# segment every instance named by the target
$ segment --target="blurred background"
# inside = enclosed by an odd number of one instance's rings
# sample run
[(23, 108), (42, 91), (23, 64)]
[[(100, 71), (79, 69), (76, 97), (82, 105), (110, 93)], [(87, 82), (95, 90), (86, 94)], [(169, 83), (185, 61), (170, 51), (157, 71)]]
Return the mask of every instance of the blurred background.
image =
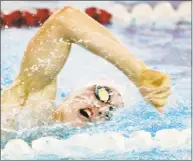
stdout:
[[(159, 2), (157, 1), (38, 1), (38, 4), (37, 1), (1, 1), (1, 9), (9, 9), (7, 8), (14, 9), (29, 8), (33, 7), (54, 8), (61, 8), (61, 6), (68, 5), (82, 9), (84, 9), (87, 7), (95, 6), (96, 7), (109, 8), (110, 6), (108, 5), (114, 3), (117, 4), (124, 4), (126, 8), (127, 7), (131, 7), (133, 5), (143, 3), (147, 3), (153, 6), (157, 4)], [(177, 7), (182, 1), (170, 1), (171, 4), (175, 7)]]
[[(138, 23), (139, 24), (143, 23), (153, 25), (160, 23), (155, 21), (164, 21), (161, 23), (169, 23), (165, 21), (171, 21), (177, 23), (181, 23), (185, 21), (190, 24), (191, 18), (191, 1), (130, 1), (38, 1), (40, 2), (34, 1), (1, 1), (1, 27), (6, 25), (10, 27), (13, 26), (13, 23), (17, 23), (19, 27), (25, 24), (29, 26), (35, 26), (34, 20), (36, 19), (42, 23), (57, 9), (61, 8), (65, 6), (70, 6), (75, 7), (83, 11), (87, 12), (90, 16), (94, 18), (94, 9), (101, 9), (101, 16), (100, 20), (96, 19), (99, 23), (106, 24), (113, 23), (117, 25), (123, 25), (121, 26)], [(15, 22), (10, 22), (14, 20)]]

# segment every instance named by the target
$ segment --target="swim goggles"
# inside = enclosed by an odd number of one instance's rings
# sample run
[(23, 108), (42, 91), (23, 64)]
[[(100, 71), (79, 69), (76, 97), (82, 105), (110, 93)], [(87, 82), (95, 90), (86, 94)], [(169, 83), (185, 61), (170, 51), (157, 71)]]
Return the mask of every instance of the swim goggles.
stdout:
[(110, 99), (110, 89), (108, 87), (104, 86), (95, 86), (95, 97), (100, 101), (105, 103), (109, 103)]
[(111, 91), (108, 87), (104, 86), (95, 86), (95, 97), (100, 101), (110, 105), (109, 107), (109, 111), (106, 111), (105, 118), (106, 120), (110, 120), (113, 115), (112, 112), (116, 109), (110, 104), (111, 94), (110, 96)]

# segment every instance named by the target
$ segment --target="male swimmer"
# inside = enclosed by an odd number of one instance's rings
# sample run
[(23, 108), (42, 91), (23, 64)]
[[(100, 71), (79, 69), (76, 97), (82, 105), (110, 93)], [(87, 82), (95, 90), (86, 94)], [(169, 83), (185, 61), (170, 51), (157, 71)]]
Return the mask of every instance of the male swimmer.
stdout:
[(66, 7), (55, 12), (42, 26), (37, 33), (32, 39), (28, 45), (23, 58), (18, 76), (15, 80), (7, 89), (3, 91), (1, 96), (2, 102), (1, 110), (2, 114), (2, 127), (15, 129), (19, 126), (18, 119), (24, 124), (29, 125), (28, 127), (57, 122), (67, 122), (76, 126), (83, 126), (87, 124), (110, 119), (114, 110), (119, 107), (123, 107), (123, 102), (120, 93), (112, 87), (98, 85), (100, 84), (93, 85), (69, 95), (59, 106), (54, 108), (54, 101), (56, 94), (57, 76), (64, 65), (70, 52), (71, 46), (74, 43), (83, 47), (113, 64), (125, 74), (138, 88), (144, 98), (161, 112), (163, 111), (163, 107), (166, 103), (171, 91), (170, 88), (170, 80), (167, 75), (157, 71), (149, 69), (146, 64), (145, 64), (129, 52), (127, 48), (122, 45), (107, 29), (85, 14), (74, 8), (70, 7)]

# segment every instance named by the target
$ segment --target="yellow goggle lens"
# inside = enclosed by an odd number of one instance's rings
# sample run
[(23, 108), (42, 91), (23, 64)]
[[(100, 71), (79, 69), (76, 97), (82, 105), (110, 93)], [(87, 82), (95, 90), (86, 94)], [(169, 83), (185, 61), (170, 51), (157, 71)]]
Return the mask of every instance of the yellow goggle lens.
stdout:
[(106, 102), (108, 102), (110, 96), (109, 95), (108, 91), (104, 88), (100, 88), (99, 90), (98, 88), (97, 94), (100, 100)]

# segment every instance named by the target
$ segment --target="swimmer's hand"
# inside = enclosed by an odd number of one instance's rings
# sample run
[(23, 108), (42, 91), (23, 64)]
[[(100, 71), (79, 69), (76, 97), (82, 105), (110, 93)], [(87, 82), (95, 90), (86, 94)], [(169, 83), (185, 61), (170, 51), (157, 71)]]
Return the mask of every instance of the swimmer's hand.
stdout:
[(150, 103), (155, 107), (156, 107), (159, 112), (163, 112), (163, 107), (167, 102), (168, 97), (171, 93), (171, 87), (170, 80), (169, 76), (165, 74), (155, 70), (151, 70), (149, 69), (142, 72), (140, 78), (140, 83), (139, 90), (143, 96), (146, 101)]

